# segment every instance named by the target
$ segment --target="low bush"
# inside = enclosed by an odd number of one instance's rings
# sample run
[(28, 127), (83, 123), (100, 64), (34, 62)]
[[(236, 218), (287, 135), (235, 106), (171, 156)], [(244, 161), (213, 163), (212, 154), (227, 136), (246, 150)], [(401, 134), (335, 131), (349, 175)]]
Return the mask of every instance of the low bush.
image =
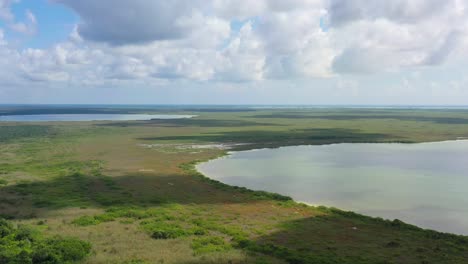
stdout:
[(51, 264), (68, 263), (73, 263), (84, 259), (91, 252), (91, 244), (77, 239), (56, 237), (50, 238), (45, 238), (38, 232), (24, 226), (15, 227), (9, 222), (0, 218), (0, 263), (23, 264), (32, 263), (30, 264), (43, 263)]
[(146, 220), (141, 222), (140, 224), (143, 230), (144, 230), (150, 234), (152, 238), (157, 239), (172, 239), (180, 237), (189, 236), (193, 235), (198, 236), (204, 235), (208, 233), (208, 229), (196, 225), (192, 225), (187, 223), (182, 223), (178, 222), (161, 220), (156, 218), (157, 219)]
[(85, 226), (96, 225), (100, 223), (94, 216), (82, 216), (72, 221), (73, 224), (80, 226)]
[(123, 264), (148, 264), (150, 263), (144, 260), (136, 259), (132, 260), (123, 262)]
[(71, 238), (66, 239), (58, 238), (53, 238), (51, 239), (47, 239), (36, 245), (33, 249), (32, 259), (32, 263), (69, 263), (79, 261), (85, 258), (89, 253), (91, 249), (91, 245), (90, 244), (80, 240)]
[(156, 221), (176, 220), (174, 216), (173, 216), (164, 209), (158, 208), (150, 208), (128, 207), (112, 207), (107, 209), (105, 213), (97, 215), (91, 216), (82, 216), (72, 221), (73, 224), (80, 226), (87, 226), (100, 224), (100, 223), (113, 221), (119, 218), (126, 218), (127, 222), (131, 221), (144, 219), (151, 218)]
[(215, 252), (220, 252), (228, 250), (232, 248), (230, 244), (226, 243), (225, 239), (221, 237), (199, 237), (201, 238), (197, 238), (193, 239), (191, 246), (194, 251), (195, 254), (199, 254)]
[(151, 237), (155, 239), (172, 239), (185, 236), (192, 235), (189, 231), (177, 224), (170, 224), (165, 222), (159, 221), (143, 221), (141, 224), (142, 228), (147, 232), (150, 233)]

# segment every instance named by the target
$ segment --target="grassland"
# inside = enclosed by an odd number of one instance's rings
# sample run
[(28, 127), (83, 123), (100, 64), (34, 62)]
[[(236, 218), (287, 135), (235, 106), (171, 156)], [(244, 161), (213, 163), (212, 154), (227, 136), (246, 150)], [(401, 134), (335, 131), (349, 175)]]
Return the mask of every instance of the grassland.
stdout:
[[(206, 178), (194, 170), (194, 163), (224, 155), (226, 150), (214, 147), (202, 148), (195, 147), (200, 145), (245, 143), (241, 145), (233, 145), (236, 150), (292, 145), (346, 142), (403, 142), (407, 143), (456, 139), (468, 137), (468, 110), (334, 109), (261, 110), (243, 109), (170, 109), (174, 113), (194, 114), (199, 116), (192, 119), (116, 122), (1, 123), (0, 128), (0, 215), (18, 226), (28, 226), (44, 235), (46, 239), (58, 236), (79, 239), (91, 244), (91, 253), (83, 263), (466, 263), (468, 258), (468, 238), (421, 229), (401, 222), (368, 217), (331, 208), (306, 206), (295, 202), (284, 196), (229, 186)], [(99, 110), (94, 109), (83, 112), (160, 113), (170, 110), (142, 109)], [(0, 109), (4, 114), (51, 113), (48, 109), (6, 109)], [(61, 113), (75, 113), (73, 109), (60, 109)]]

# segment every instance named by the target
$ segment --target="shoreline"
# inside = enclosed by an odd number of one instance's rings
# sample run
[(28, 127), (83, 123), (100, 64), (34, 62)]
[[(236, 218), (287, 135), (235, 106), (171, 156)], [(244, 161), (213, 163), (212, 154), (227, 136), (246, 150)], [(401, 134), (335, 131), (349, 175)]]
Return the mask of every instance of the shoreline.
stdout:
[[(312, 145), (313, 144), (301, 145), (289, 145), (270, 148), (267, 147), (263, 148), (256, 148), (244, 150), (238, 150), (226, 151), (221, 155), (205, 160), (199, 160), (194, 163), (190, 164), (198, 175), (200, 175), (210, 181), (218, 182), (232, 188), (241, 188), (246, 189), (252, 192), (264, 192), (287, 197), (296, 204), (316, 208), (325, 208), (342, 211), (342, 212), (355, 214), (374, 219), (382, 219), (385, 221), (402, 221), (396, 218), (392, 219), (379, 216), (372, 216), (353, 211), (349, 211), (345, 209), (337, 208), (333, 206), (327, 206), (293, 199), (293, 198), (288, 195), (283, 194), (266, 190), (255, 190), (247, 187), (228, 184), (216, 179), (209, 177), (200, 170), (199, 169), (199, 165), (211, 162), (218, 159), (225, 158), (239, 152), (251, 152), (263, 150), (272, 150), (290, 147), (296, 147), (329, 146), (347, 144), (399, 144), (403, 145), (424, 144), (436, 144), (450, 142), (468, 141), (468, 139), (458, 139), (452, 140), (447, 140), (422, 142), (408, 143), (396, 143), (376, 142), (358, 143), (346, 142)], [(439, 230), (421, 227), (421, 226), (404, 222), (405, 224), (416, 227), (420, 229), (425, 230), (446, 234), (465, 237), (468, 238), (468, 234), (464, 234), (452, 232), (447, 232)]]

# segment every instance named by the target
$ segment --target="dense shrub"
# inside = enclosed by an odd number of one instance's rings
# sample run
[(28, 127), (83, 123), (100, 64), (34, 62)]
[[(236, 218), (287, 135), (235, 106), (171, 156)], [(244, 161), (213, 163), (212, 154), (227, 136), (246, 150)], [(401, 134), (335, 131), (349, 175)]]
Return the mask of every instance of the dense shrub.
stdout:
[(151, 237), (155, 239), (172, 239), (189, 235), (192, 235), (189, 231), (177, 224), (172, 224), (159, 221), (145, 221), (141, 223), (141, 224), (144, 230), (145, 230), (150, 233)]
[(73, 224), (80, 226), (86, 226), (95, 225), (101, 223), (93, 216), (82, 216), (72, 221)]
[(198, 254), (216, 252), (220, 252), (225, 251), (231, 249), (231, 245), (227, 243), (226, 242), (224, 238), (220, 237), (201, 237), (199, 238), (195, 238), (192, 242), (191, 246), (195, 253)]
[(88, 215), (82, 216), (72, 221), (72, 223), (78, 226), (86, 226), (97, 225), (104, 222), (110, 222), (115, 220), (119, 218), (130, 218), (127, 220), (122, 220), (128, 223), (132, 223), (134, 219), (137, 220), (149, 218), (153, 218), (153, 220), (161, 221), (170, 220), (175, 220), (175, 217), (167, 213), (165, 209), (157, 208), (151, 208), (125, 207), (112, 207), (107, 209), (105, 213), (97, 215), (91, 216)]
[(150, 234), (152, 238), (157, 239), (171, 239), (188, 236), (194, 235), (199, 236), (207, 234), (207, 229), (194, 225), (186, 223), (182, 225), (180, 222), (167, 221), (159, 219), (153, 219), (151, 220), (142, 221), (140, 224), (143, 230)]
[(62, 238), (58, 237), (50, 238), (44, 238), (41, 234), (34, 230), (23, 226), (15, 227), (9, 222), (0, 218), (0, 263), (22, 264), (45, 263), (49, 264), (70, 263), (84, 259), (91, 252), (91, 245), (83, 241), (71, 238)]
[(52, 136), (56, 134), (56, 131), (51, 126), (39, 125), (23, 125), (5, 126), (1, 125), (0, 128), (0, 142), (8, 142), (14, 140), (22, 139), (27, 138), (34, 138), (39, 137)]
[(82, 216), (72, 221), (73, 224), (80, 226), (86, 226), (95, 225), (99, 224), (103, 222), (108, 222), (116, 220), (114, 219), (116, 218), (112, 215), (110, 214), (101, 214), (103, 215), (89, 216), (88, 215)]
[(47, 239), (38, 244), (34, 247), (34, 251), (32, 257), (32, 263), (62, 263), (73, 262), (81, 260), (85, 258), (89, 253), (91, 248), (90, 244), (73, 238), (64, 239), (56, 237), (58, 238)]

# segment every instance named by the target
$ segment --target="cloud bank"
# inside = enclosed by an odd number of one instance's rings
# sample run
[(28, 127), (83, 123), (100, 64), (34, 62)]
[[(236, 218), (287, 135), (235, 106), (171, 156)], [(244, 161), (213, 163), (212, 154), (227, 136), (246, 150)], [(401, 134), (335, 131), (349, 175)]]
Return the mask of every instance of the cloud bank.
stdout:
[[(184, 80), (195, 82), (212, 82), (241, 83), (271, 80), (292, 80), (323, 79), (352, 75), (366, 75), (439, 65), (452, 61), (467, 59), (468, 50), (468, 2), (464, 0), (377, 0), (373, 1), (357, 0), (253, 0), (192, 0), (155, 1), (139, 0), (53, 0), (53, 4), (65, 6), (77, 14), (80, 19), (68, 39), (44, 49), (29, 48), (19, 49), (8, 41), (0, 29), (0, 55), (4, 58), (0, 64), (3, 83), (65, 83), (77, 86), (97, 86), (135, 80), (148, 84)], [(10, 10), (16, 0), (0, 0), (0, 17), (10, 29), (27, 34), (35, 34), (38, 22), (31, 11), (27, 11), (26, 21), (18, 21)]]

